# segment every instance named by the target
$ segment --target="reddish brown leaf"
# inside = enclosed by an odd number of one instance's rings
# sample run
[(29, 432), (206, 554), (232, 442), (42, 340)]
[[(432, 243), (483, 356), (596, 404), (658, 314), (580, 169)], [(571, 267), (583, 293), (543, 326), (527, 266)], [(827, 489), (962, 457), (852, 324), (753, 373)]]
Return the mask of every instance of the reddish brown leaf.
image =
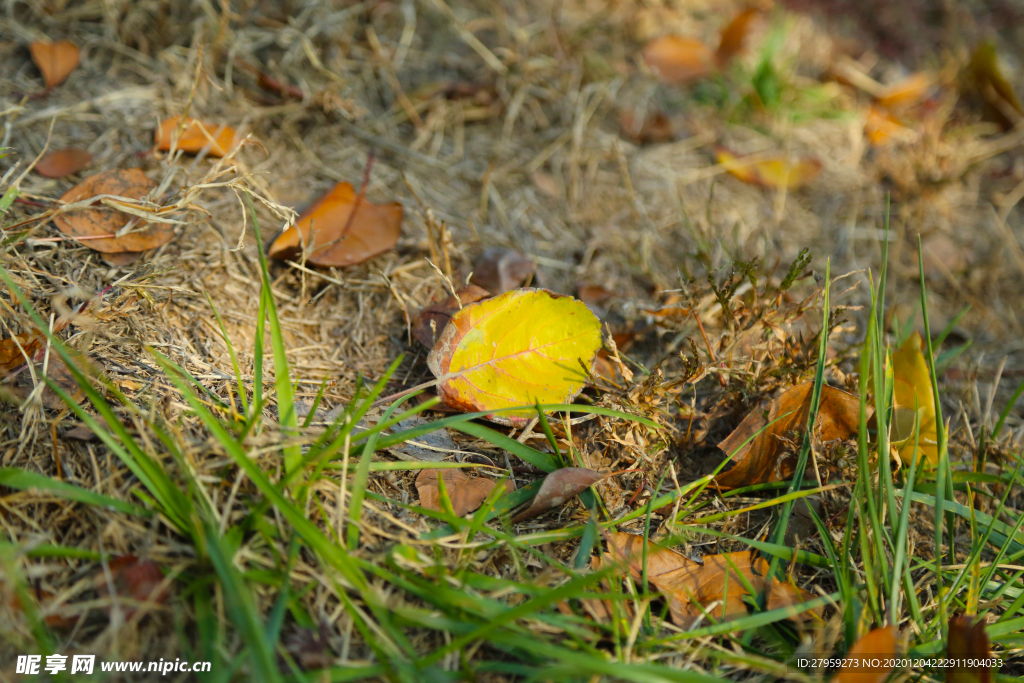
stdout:
[(76, 173), (91, 164), (93, 156), (87, 151), (77, 148), (66, 148), (46, 153), (33, 168), (39, 174), (49, 178), (59, 178)]
[[(70, 370), (56, 352), (51, 352), (47, 365), (47, 376), (65, 391), (77, 404), (85, 396)], [(13, 377), (6, 379), (0, 386), (0, 398), (10, 403), (21, 404), (35, 389), (31, 373), (26, 368)], [(44, 384), (40, 397), (43, 406), (52, 410), (62, 410), (67, 407), (63, 400), (43, 379), (43, 363), (35, 362), (35, 371), (40, 383)]]
[(590, 486), (606, 478), (609, 474), (597, 472), (586, 468), (566, 467), (554, 471), (548, 474), (528, 508), (517, 515), (511, 520), (514, 524), (534, 517), (552, 508), (560, 506)]
[(459, 310), (462, 306), (491, 297), (489, 292), (473, 284), (469, 284), (460, 288), (455, 295), (450, 295), (441, 302), (432, 303), (420, 311), (413, 326), (413, 335), (418, 341), (429, 349), (433, 347), (453, 314)]
[(620, 113), (620, 123), (623, 134), (632, 141), (638, 144), (650, 144), (670, 141), (676, 138), (677, 132), (675, 123), (662, 112), (655, 112), (641, 118), (633, 110), (625, 110)]
[(314, 265), (326, 267), (341, 267), (361, 263), (394, 247), (399, 238), (404, 208), (396, 202), (376, 205), (363, 198), (357, 203), (357, 196), (351, 184), (342, 182), (338, 184), (300, 216), (295, 225), (288, 228), (273, 241), (268, 252), (271, 257), (279, 259), (295, 259), (307, 248), (307, 261)]
[[(441, 511), (438, 477), (443, 477), (446, 490), (454, 512), (458, 517), (478, 509), (498, 483), (486, 477), (471, 478), (460, 469), (425, 469), (417, 476), (416, 485), (420, 498), (421, 507), (431, 510)], [(506, 479), (504, 483), (507, 494), (513, 490), (513, 483)]]
[(702, 41), (674, 36), (666, 36), (652, 41), (645, 46), (642, 53), (645, 61), (652, 71), (662, 82), (673, 85), (682, 85), (707, 76), (713, 68), (714, 58), (710, 49)]
[[(764, 409), (754, 408), (740, 424), (718, 447), (728, 455), (735, 452), (733, 468), (717, 476), (716, 482), (719, 487), (729, 489), (785, 479), (791, 476), (795, 465), (795, 457), (781, 458), (787, 448), (781, 438), (789, 432), (796, 432), (795, 439), (801, 439), (809, 414), (813, 382), (805, 382), (785, 391), (768, 405), (766, 418)], [(849, 438), (858, 432), (860, 400), (854, 395), (823, 384), (816, 429), (824, 441)], [(753, 436), (753, 440), (745, 446), (742, 445)]]
[[(161, 587), (165, 577), (157, 565), (151, 561), (140, 561), (135, 555), (126, 555), (111, 559), (108, 565), (112, 580), (108, 583), (105, 572), (98, 572), (94, 577), (94, 585), (101, 595), (110, 595), (111, 583), (115, 594), (118, 598), (143, 603), (164, 604), (169, 596), (169, 587)], [(138, 607), (134, 605), (127, 605), (125, 609), (125, 617), (130, 619)]]
[(516, 250), (499, 247), (488, 247), (474, 263), (471, 282), (496, 296), (520, 287), (534, 273), (535, 263)]
[(155, 144), (160, 151), (170, 151), (175, 134), (179, 135), (176, 149), (191, 153), (197, 153), (208, 147), (208, 156), (220, 157), (225, 156), (238, 142), (236, 131), (230, 127), (202, 121), (187, 117), (182, 124), (182, 116), (172, 116), (162, 121), (155, 131)]
[(26, 356), (31, 360), (42, 346), (46, 338), (35, 330), (31, 330), (0, 340), (0, 376), (5, 376), (14, 370), (27, 364)]
[(883, 661), (887, 658), (891, 660), (897, 653), (897, 629), (891, 625), (872, 630), (854, 643), (847, 653), (842, 668), (833, 680), (833, 683), (884, 683), (891, 671), (891, 667), (880, 666), (876, 667), (865, 666), (863, 661), (876, 659)]
[[(82, 244), (94, 250), (106, 253), (137, 252), (156, 248), (170, 241), (175, 236), (172, 227), (165, 223), (148, 223), (132, 215), (107, 206), (97, 205), (86, 209), (60, 214), (54, 217), (54, 223), (63, 234), (76, 238), (86, 238), (115, 234), (131, 221), (139, 222), (127, 233), (118, 237), (105, 237), (97, 239), (81, 239)], [(98, 195), (109, 195), (139, 200), (157, 186), (139, 169), (134, 169), (105, 171), (91, 176), (65, 193), (61, 198), (61, 202), (70, 203), (82, 201)]]
[(43, 76), (47, 89), (51, 89), (63, 82), (80, 63), (80, 52), (78, 47), (68, 39), (56, 42), (42, 41), (33, 41), (29, 47), (32, 58)]
[(952, 660), (952, 665), (944, 670), (946, 683), (991, 683), (991, 667), (979, 666), (972, 666), (970, 660), (988, 660), (992, 658), (988, 636), (985, 630), (986, 623), (984, 619), (973, 615), (961, 615), (952, 617), (949, 624), (947, 648), (947, 658)]
[(739, 13), (723, 30), (715, 58), (719, 66), (723, 66), (743, 50), (744, 43), (752, 22), (758, 16), (759, 12), (756, 8), (747, 8)]

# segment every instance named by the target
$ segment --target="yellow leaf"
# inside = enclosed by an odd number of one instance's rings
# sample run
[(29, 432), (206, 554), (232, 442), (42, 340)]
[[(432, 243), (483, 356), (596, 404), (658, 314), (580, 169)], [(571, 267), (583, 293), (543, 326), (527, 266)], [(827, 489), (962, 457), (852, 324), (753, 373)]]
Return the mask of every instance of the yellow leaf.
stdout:
[(173, 116), (162, 121), (155, 131), (155, 143), (160, 151), (170, 151), (175, 133), (180, 129), (176, 148), (188, 153), (196, 153), (208, 148), (207, 156), (218, 157), (225, 156), (238, 141), (236, 131), (231, 127), (186, 118), (183, 124), (181, 116)]
[[(581, 301), (543, 289), (523, 288), (468, 305), (453, 315), (428, 357), (428, 365), (438, 380), (438, 395), (446, 405), (465, 411), (485, 411), (535, 404), (569, 403), (580, 393), (587, 379), (584, 369), (592, 370), (597, 352), (601, 345), (600, 322)], [(522, 425), (534, 415), (535, 411), (525, 410), (493, 417), (494, 422)]]
[(894, 412), (892, 428), (892, 441), (904, 463), (910, 464), (914, 451), (914, 429), (915, 421), (919, 425), (918, 448), (928, 463), (934, 466), (938, 461), (937, 430), (936, 417), (930, 373), (922, 351), (924, 339), (915, 331), (892, 356), (894, 380)]
[(823, 165), (816, 159), (809, 157), (791, 159), (783, 155), (762, 156), (756, 155), (750, 158), (738, 157), (726, 148), (717, 148), (716, 153), (717, 161), (731, 174), (744, 182), (768, 188), (778, 188), (783, 187), (794, 189), (808, 184), (816, 178)]

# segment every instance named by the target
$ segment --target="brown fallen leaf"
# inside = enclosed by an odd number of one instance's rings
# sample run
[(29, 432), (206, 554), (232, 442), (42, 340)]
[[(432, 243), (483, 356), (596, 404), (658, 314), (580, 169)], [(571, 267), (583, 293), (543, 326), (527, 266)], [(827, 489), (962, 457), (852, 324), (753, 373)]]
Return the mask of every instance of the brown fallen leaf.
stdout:
[[(445, 485), (454, 512), (458, 517), (478, 509), (498, 483), (484, 476), (471, 478), (460, 469), (425, 469), (417, 476), (416, 485), (420, 498), (420, 506), (429, 510), (442, 511), (438, 483), (438, 478), (443, 476)], [(510, 480), (504, 480), (505, 493), (511, 493), (514, 487)]]
[(418, 341), (429, 349), (433, 348), (434, 344), (453, 314), (459, 310), (462, 306), (491, 297), (488, 291), (470, 283), (460, 288), (454, 295), (450, 295), (442, 301), (433, 303), (427, 306), (420, 311), (413, 326), (413, 335)]
[(935, 78), (931, 75), (923, 72), (919, 72), (909, 76), (884, 88), (877, 98), (878, 104), (890, 110), (904, 109), (914, 106), (926, 98), (935, 83)]
[(536, 516), (552, 508), (560, 506), (590, 486), (611, 475), (584, 468), (566, 467), (553, 471), (547, 475), (529, 507), (511, 519), (513, 523), (518, 523)]
[(208, 147), (208, 156), (223, 157), (237, 144), (238, 138), (235, 130), (229, 126), (200, 121), (187, 116), (182, 122), (182, 116), (172, 116), (162, 121), (155, 131), (155, 143), (159, 151), (170, 151), (175, 134), (179, 135), (176, 149), (189, 153), (197, 153)]
[(714, 56), (710, 49), (701, 41), (677, 36), (666, 36), (651, 41), (643, 48), (642, 55), (644, 60), (656, 77), (664, 83), (672, 85), (683, 85), (707, 76), (714, 68)]
[(535, 263), (516, 250), (500, 247), (488, 247), (473, 264), (471, 283), (476, 285), (496, 296), (512, 290), (522, 286), (533, 273), (535, 268)]
[[(734, 453), (733, 468), (715, 477), (718, 488), (729, 489), (786, 479), (791, 476), (795, 467), (795, 457), (783, 458), (786, 443), (780, 438), (789, 432), (797, 432), (796, 438), (800, 439), (809, 415), (813, 382), (804, 382), (783, 392), (768, 405), (767, 414), (760, 408), (753, 409), (739, 425), (718, 447), (728, 455)], [(850, 438), (859, 431), (859, 397), (823, 384), (815, 432), (825, 441)], [(745, 446), (742, 445), (753, 436), (752, 440)]]
[(720, 146), (716, 151), (717, 161), (732, 175), (744, 182), (772, 189), (782, 188), (796, 189), (812, 182), (818, 175), (822, 168), (821, 162), (811, 157), (792, 159), (785, 155), (772, 155), (768, 156), (756, 155), (752, 158), (737, 157), (734, 153)]
[(11, 372), (27, 364), (36, 354), (45, 342), (45, 337), (34, 329), (0, 340), (0, 376), (6, 376)]
[[(94, 250), (105, 253), (140, 252), (159, 247), (173, 239), (174, 231), (171, 225), (164, 223), (148, 223), (128, 213), (103, 205), (56, 215), (53, 220), (62, 233), (74, 238), (92, 238), (104, 235), (114, 235), (131, 221), (140, 223), (122, 236), (80, 240), (82, 244)], [(60, 199), (64, 204), (82, 201), (98, 195), (109, 195), (139, 200), (157, 186), (138, 168), (131, 169), (105, 171), (91, 176), (65, 193)]]
[(59, 178), (76, 173), (91, 164), (93, 157), (89, 152), (83, 149), (71, 147), (50, 152), (44, 155), (35, 166), (33, 170), (47, 178)]
[[(688, 629), (707, 614), (717, 622), (747, 615), (748, 611), (742, 596), (749, 595), (741, 576), (759, 593), (764, 587), (768, 564), (763, 558), (750, 551), (704, 556), (702, 565), (655, 543), (649, 543), (647, 557), (648, 581), (668, 598), (670, 614), (674, 623), (681, 628)], [(613, 556), (627, 563), (634, 581), (643, 580), (643, 537), (614, 532), (609, 541)], [(780, 580), (773, 580), (765, 607), (770, 610), (796, 605), (812, 598), (811, 594)], [(793, 618), (802, 621), (808, 617), (806, 612)]]
[(719, 67), (725, 66), (729, 61), (743, 50), (744, 43), (752, 22), (761, 12), (756, 8), (748, 8), (739, 12), (727, 26), (722, 31), (719, 45), (715, 55), (715, 59)]
[(897, 629), (891, 625), (874, 629), (856, 641), (848, 651), (842, 667), (831, 683), (884, 683), (893, 668), (883, 666), (873, 667), (864, 665), (865, 658), (876, 659), (883, 663), (885, 659), (891, 660), (897, 653)]
[(992, 667), (977, 666), (979, 660), (991, 660), (990, 643), (985, 629), (986, 623), (984, 618), (973, 615), (961, 615), (952, 617), (949, 624), (946, 656), (951, 663), (945, 670), (945, 683), (990, 683), (992, 679)]
[(915, 140), (918, 136), (917, 132), (904, 126), (898, 118), (885, 110), (873, 105), (869, 108), (865, 122), (865, 133), (871, 145), (876, 146), (883, 146), (892, 142), (909, 141)]
[(307, 246), (309, 250), (307, 261), (314, 265), (326, 267), (342, 267), (361, 263), (394, 247), (400, 235), (404, 208), (398, 203), (375, 204), (357, 196), (351, 184), (344, 182), (338, 184), (301, 215), (295, 225), (286, 229), (270, 245), (268, 253), (274, 259), (296, 259)]
[[(98, 590), (101, 596), (110, 596), (112, 586), (114, 595), (121, 599), (125, 599), (143, 603), (164, 604), (169, 596), (169, 587), (162, 587), (165, 576), (153, 561), (141, 561), (134, 555), (126, 555), (110, 559), (108, 565), (112, 580), (108, 582), (106, 573), (100, 570), (93, 578), (94, 587)], [(140, 607), (135, 605), (125, 605), (124, 610), (126, 619), (130, 619)]]
[(643, 117), (638, 116), (634, 110), (625, 110), (620, 113), (620, 126), (623, 134), (636, 144), (652, 144), (670, 141), (675, 139), (677, 135), (676, 124), (662, 112), (655, 112)]
[(71, 40), (62, 40), (57, 42), (41, 41), (33, 41), (29, 47), (32, 59), (42, 74), (48, 91), (63, 82), (80, 63), (80, 50)]
[[(77, 403), (84, 397), (84, 393), (66, 364), (55, 352), (51, 352), (47, 365), (47, 376), (59, 386)], [(26, 400), (35, 389), (31, 374), (26, 368), (0, 383), (0, 400), (19, 405)], [(43, 407), (53, 410), (62, 410), (67, 407), (63, 400), (43, 379), (43, 362), (34, 362), (36, 375), (44, 386), (39, 396)]]

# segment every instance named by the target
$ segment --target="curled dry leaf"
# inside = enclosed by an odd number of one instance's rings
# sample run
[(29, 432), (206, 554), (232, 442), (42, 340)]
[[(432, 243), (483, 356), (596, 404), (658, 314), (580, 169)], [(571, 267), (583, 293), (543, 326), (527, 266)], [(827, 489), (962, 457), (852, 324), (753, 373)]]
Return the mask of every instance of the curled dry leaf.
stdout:
[[(768, 563), (752, 551), (747, 551), (705, 556), (702, 565), (662, 546), (649, 542), (647, 555), (648, 581), (664, 594), (669, 601), (670, 613), (674, 624), (687, 630), (700, 620), (709, 617), (718, 622), (748, 615), (747, 606), (742, 597), (749, 595), (741, 575), (757, 593), (764, 589)], [(627, 563), (634, 581), (643, 580), (643, 537), (614, 532), (609, 541), (613, 556)], [(796, 605), (812, 598), (812, 594), (775, 579), (771, 584), (766, 607), (770, 610)], [(808, 618), (805, 612), (792, 617), (799, 620)]]
[(197, 153), (208, 147), (208, 156), (223, 157), (238, 143), (236, 131), (232, 127), (204, 122), (189, 117), (173, 116), (161, 121), (155, 132), (155, 143), (159, 151), (170, 151), (175, 134), (179, 135), (176, 149), (189, 153)]
[(722, 31), (719, 45), (715, 55), (716, 62), (721, 68), (743, 50), (744, 43), (753, 21), (760, 13), (757, 8), (746, 8), (738, 13), (728, 25)]
[(585, 468), (567, 467), (553, 471), (546, 476), (539, 490), (528, 507), (511, 520), (514, 524), (534, 517), (550, 509), (561, 505), (590, 486), (610, 475)]
[(36, 172), (48, 178), (59, 178), (76, 173), (91, 164), (93, 157), (89, 152), (83, 149), (72, 147), (49, 152), (39, 159), (34, 168)]
[(961, 615), (952, 617), (949, 624), (946, 656), (951, 663), (945, 670), (945, 683), (989, 683), (992, 679), (991, 667), (977, 666), (978, 661), (992, 659), (988, 636), (985, 630), (986, 624), (984, 617), (973, 615)]
[(669, 85), (682, 85), (703, 78), (711, 72), (714, 65), (714, 56), (709, 48), (701, 41), (677, 36), (665, 36), (652, 41), (645, 46), (642, 53), (644, 61), (659, 80)]
[(57, 42), (41, 41), (33, 41), (29, 47), (32, 59), (42, 74), (47, 89), (51, 89), (63, 82), (80, 63), (80, 50), (74, 43), (68, 40), (62, 40)]
[(755, 155), (750, 158), (738, 157), (727, 149), (720, 147), (716, 149), (716, 160), (732, 175), (744, 182), (774, 189), (781, 188), (795, 189), (807, 185), (817, 177), (822, 168), (821, 162), (811, 157), (792, 159), (784, 155), (775, 155), (769, 156)]
[[(430, 510), (443, 511), (440, 502), (438, 479), (443, 476), (446, 490), (454, 512), (459, 517), (477, 509), (489, 496), (498, 483), (484, 476), (471, 478), (460, 469), (425, 469), (417, 476), (416, 485), (420, 498), (420, 506)], [(507, 494), (514, 490), (511, 480), (505, 480), (504, 485)]]
[(377, 205), (357, 196), (351, 184), (344, 182), (338, 184), (300, 216), (296, 224), (283, 231), (269, 247), (268, 254), (277, 259), (296, 259), (306, 248), (308, 263), (325, 267), (341, 267), (361, 263), (394, 247), (400, 235), (404, 208), (396, 202)]
[[(740, 424), (718, 447), (728, 455), (734, 453), (732, 468), (716, 477), (717, 487), (728, 489), (781, 480), (791, 477), (795, 466), (795, 457), (783, 458), (785, 443), (781, 438), (788, 432), (797, 431), (797, 439), (807, 426), (814, 382), (805, 382), (787, 390), (769, 403), (766, 417), (763, 409), (757, 408), (751, 411)], [(823, 384), (817, 420), (816, 431), (824, 441), (851, 438), (858, 431), (860, 403), (858, 397)], [(753, 436), (752, 440), (743, 446)]]
[(864, 661), (873, 660), (883, 662), (887, 659), (891, 660), (897, 653), (897, 630), (893, 625), (874, 629), (856, 641), (846, 654), (842, 668), (831, 683), (884, 683), (891, 671), (892, 667), (879, 666), (875, 667), (866, 665)]
[(517, 288), (524, 284), (533, 273), (535, 268), (535, 263), (516, 250), (499, 247), (488, 247), (474, 263), (471, 282), (494, 295), (502, 294)]
[[(570, 403), (584, 387), (601, 344), (600, 322), (581, 301), (545, 290), (526, 288), (513, 291), (466, 306), (453, 315), (428, 357), (428, 365), (437, 379), (438, 395), (446, 405), (463, 411), (488, 411), (525, 405)], [(532, 409), (490, 417), (495, 423), (524, 425), (536, 413)]]
[(442, 301), (433, 303), (422, 309), (417, 316), (413, 329), (413, 336), (428, 349), (432, 348), (453, 314), (463, 306), (482, 300), (491, 296), (490, 292), (470, 283), (460, 288), (454, 295), (450, 295)]
[[(140, 561), (135, 555), (126, 555), (110, 559), (108, 565), (112, 581), (108, 582), (106, 572), (100, 571), (93, 578), (94, 586), (102, 596), (109, 596), (113, 587), (113, 594), (119, 598), (144, 603), (164, 604), (169, 596), (169, 590), (167, 586), (162, 587), (165, 577), (157, 565), (151, 561)], [(125, 617), (130, 619), (138, 609), (137, 605), (124, 605)]]
[(894, 380), (893, 393), (894, 409), (891, 428), (891, 440), (904, 463), (910, 464), (915, 448), (914, 438), (915, 422), (919, 431), (917, 447), (929, 465), (935, 466), (938, 462), (937, 424), (931, 377), (922, 349), (924, 344), (921, 334), (915, 331), (892, 356)]
[[(105, 253), (138, 252), (155, 248), (167, 243), (174, 237), (174, 230), (168, 223), (148, 223), (132, 215), (104, 205), (58, 214), (52, 219), (62, 233), (74, 238), (94, 238), (99, 236), (114, 235), (131, 221), (139, 222), (129, 232), (120, 236), (103, 237), (96, 239), (81, 239), (82, 244), (97, 251)], [(91, 176), (65, 193), (60, 200), (66, 204), (82, 201), (98, 195), (109, 195), (134, 199), (142, 198), (157, 186), (139, 169), (133, 169), (105, 171)]]

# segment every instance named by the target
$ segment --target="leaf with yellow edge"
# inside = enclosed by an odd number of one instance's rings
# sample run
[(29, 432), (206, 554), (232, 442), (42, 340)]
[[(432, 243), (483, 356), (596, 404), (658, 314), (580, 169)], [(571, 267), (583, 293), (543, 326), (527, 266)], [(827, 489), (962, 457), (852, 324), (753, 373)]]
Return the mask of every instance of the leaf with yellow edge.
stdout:
[(918, 449), (932, 467), (938, 463), (937, 425), (930, 372), (922, 351), (924, 339), (915, 331), (891, 357), (894, 377), (894, 411), (892, 425), (892, 441), (904, 463), (910, 464), (914, 451), (914, 437), (915, 421), (919, 424)]
[[(543, 289), (523, 288), (465, 306), (453, 315), (428, 357), (428, 366), (437, 378), (438, 395), (447, 406), (466, 411), (486, 411), (535, 404), (569, 403), (578, 395), (587, 380), (585, 369), (591, 372), (601, 343), (600, 322), (581, 301)], [(537, 414), (533, 409), (493, 416), (492, 421), (520, 426)]]
[(793, 189), (807, 185), (817, 177), (822, 168), (821, 162), (811, 157), (804, 157), (791, 159), (785, 154), (759, 155), (752, 155), (748, 157), (739, 157), (726, 148), (720, 147), (716, 149), (716, 158), (726, 171), (744, 182), (774, 189), (783, 187)]

